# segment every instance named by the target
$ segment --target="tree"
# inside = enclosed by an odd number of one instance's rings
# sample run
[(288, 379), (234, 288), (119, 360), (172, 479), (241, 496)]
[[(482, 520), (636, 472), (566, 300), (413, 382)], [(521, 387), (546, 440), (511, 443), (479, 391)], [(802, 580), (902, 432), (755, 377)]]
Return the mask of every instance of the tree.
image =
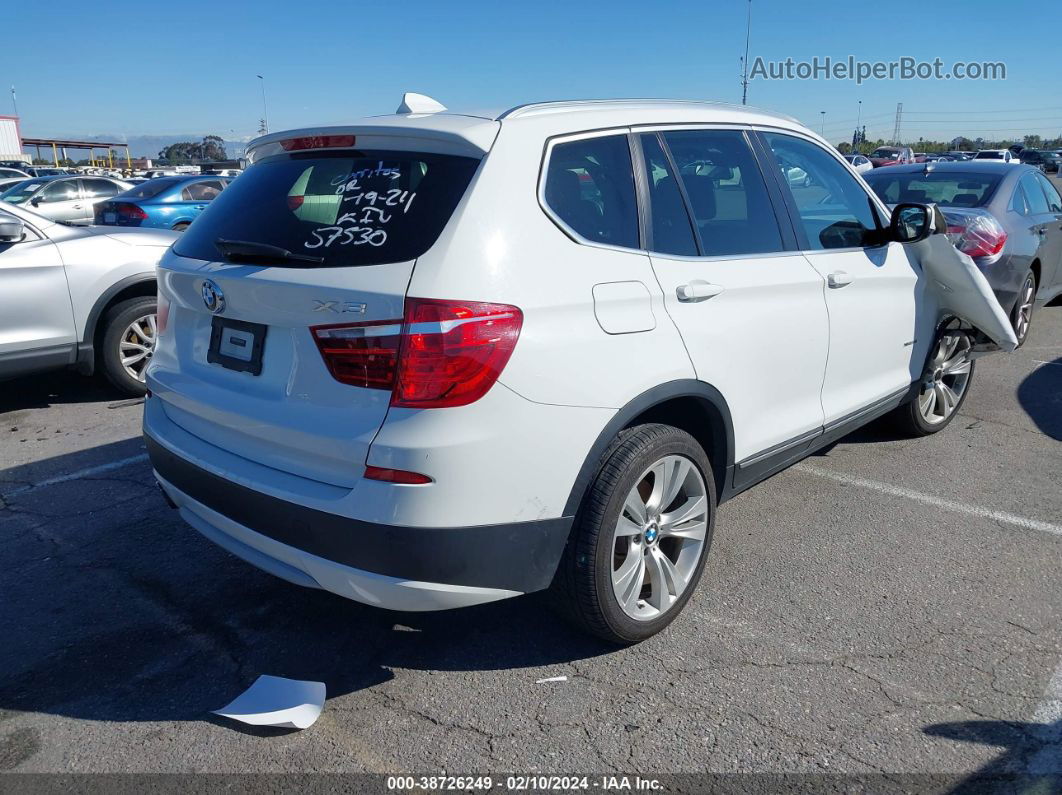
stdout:
[(1037, 149), (1041, 148), (1043, 144), (1042, 137), (1039, 135), (1032, 134), (1024, 136), (1024, 145), (1026, 148)]
[(844, 142), (838, 143), (837, 148), (840, 153), (844, 155), (849, 155), (852, 151), (852, 146), (849, 142)]
[(198, 160), (214, 161), (227, 159), (223, 138), (215, 135), (208, 135), (203, 138), (201, 142), (180, 142), (169, 145), (159, 151), (159, 158), (166, 160), (171, 163), (187, 163)]

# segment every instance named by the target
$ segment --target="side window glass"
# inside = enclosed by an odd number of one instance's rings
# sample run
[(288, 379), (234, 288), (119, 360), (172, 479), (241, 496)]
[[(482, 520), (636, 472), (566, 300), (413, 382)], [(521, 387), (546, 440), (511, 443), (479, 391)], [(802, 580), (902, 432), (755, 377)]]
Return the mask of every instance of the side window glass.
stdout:
[(1019, 182), (1014, 191), (1010, 206), (1010, 210), (1023, 215), (1029, 214), (1029, 209), (1022, 184)]
[(115, 184), (106, 180), (92, 179), (86, 179), (81, 181), (86, 198), (99, 198), (117, 195), (120, 191), (119, 187)]
[(1036, 179), (1045, 193), (1049, 208), (1049, 212), (1053, 212), (1057, 213), (1062, 212), (1062, 197), (1052, 183), (1042, 174), (1036, 174)]
[(675, 176), (655, 133), (640, 135), (648, 183), (652, 231), (651, 250), (666, 254), (697, 256), (698, 250), (691, 223)]
[(65, 180), (63, 181), (58, 181), (46, 187), (41, 194), (41, 201), (46, 203), (77, 200), (79, 197), (76, 180)]
[(799, 214), (799, 219), (812, 249), (832, 249), (869, 246), (876, 243), (879, 220), (868, 195), (853, 176), (832, 156), (816, 144), (785, 134), (765, 133), (764, 138), (775, 156), (784, 183), (788, 186)]
[(775, 214), (763, 178), (753, 154), (741, 132), (733, 130), (688, 130), (664, 133), (664, 137), (686, 191), (702, 244), (704, 256), (724, 256), (776, 252), (784, 250)]
[(208, 181), (193, 183), (185, 187), (182, 191), (182, 199), (186, 201), (193, 201), (208, 202), (220, 194), (222, 187), (220, 181)]
[(1050, 212), (1046, 196), (1036, 181), (1034, 175), (1029, 174), (1022, 177), (1021, 182), (1029, 208), (1031, 214), (1045, 214)]
[(638, 220), (632, 164), (627, 136), (623, 134), (598, 137), (558, 144), (551, 151), (544, 190), (545, 203), (565, 224), (588, 241), (629, 248), (639, 248)]

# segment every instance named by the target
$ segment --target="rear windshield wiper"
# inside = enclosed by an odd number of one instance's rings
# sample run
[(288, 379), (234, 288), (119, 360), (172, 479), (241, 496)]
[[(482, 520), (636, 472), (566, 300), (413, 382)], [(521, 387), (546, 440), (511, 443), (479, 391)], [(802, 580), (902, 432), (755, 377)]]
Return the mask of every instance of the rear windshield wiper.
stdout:
[(220, 238), (215, 241), (215, 246), (227, 260), (234, 262), (244, 262), (268, 264), (278, 261), (316, 264), (320, 264), (325, 261), (323, 257), (299, 254), (290, 251), (281, 247), (252, 241), (229, 240)]

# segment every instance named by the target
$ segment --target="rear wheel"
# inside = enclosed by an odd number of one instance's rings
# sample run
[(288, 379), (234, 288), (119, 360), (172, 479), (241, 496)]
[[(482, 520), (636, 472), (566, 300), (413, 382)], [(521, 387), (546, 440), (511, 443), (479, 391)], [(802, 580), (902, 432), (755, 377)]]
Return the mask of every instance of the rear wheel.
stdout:
[(896, 409), (893, 417), (899, 429), (907, 435), (924, 436), (939, 432), (952, 421), (966, 398), (974, 371), (974, 362), (969, 358), (972, 348), (970, 338), (964, 331), (946, 329), (939, 334), (920, 380), (918, 392), (912, 400)]
[(156, 313), (157, 306), (155, 297), (136, 297), (118, 303), (108, 311), (104, 319), (101, 359), (102, 369), (108, 380), (121, 391), (132, 396), (140, 396), (146, 393), (145, 373), (154, 351), (157, 330)]
[(1031, 325), (1031, 320), (1034, 309), (1036, 292), (1036, 281), (1035, 274), (1030, 270), (1026, 275), (1021, 287), (1013, 310), (1011, 318), (1019, 348), (1026, 341)]
[(183, 232), (189, 227), (190, 223), (188, 222), (181, 222), (174, 225), (172, 228), (173, 231)]
[(713, 473), (704, 450), (689, 434), (667, 425), (641, 425), (624, 432), (611, 449), (589, 491), (551, 589), (556, 605), (581, 628), (613, 643), (627, 644), (641, 641), (664, 629), (684, 607), (701, 577), (711, 539), (716, 501)]

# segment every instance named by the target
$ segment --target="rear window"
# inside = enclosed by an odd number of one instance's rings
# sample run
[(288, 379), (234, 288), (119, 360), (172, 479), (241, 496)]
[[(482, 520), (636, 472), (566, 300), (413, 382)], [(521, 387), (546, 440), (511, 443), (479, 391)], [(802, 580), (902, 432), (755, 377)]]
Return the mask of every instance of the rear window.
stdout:
[(326, 153), (312, 152), (278, 156), (256, 163), (213, 200), (173, 248), (181, 256), (209, 260), (222, 259), (215, 242), (219, 239), (253, 242), (283, 248), (296, 254), (324, 257), (321, 267), (343, 267), (381, 264), (416, 259), (433, 245), (465, 192), (480, 161), (474, 158), (411, 152), (346, 150)]
[(152, 179), (133, 188), (122, 194), (123, 198), (138, 199), (150, 199), (155, 197), (182, 181), (180, 178), (157, 178)]
[(975, 159), (1004, 159), (1003, 153), (994, 151), (983, 151), (979, 152), (975, 155)]
[(947, 172), (890, 173), (888, 169), (874, 170), (862, 176), (883, 201), (889, 204), (906, 203), (937, 203), (945, 206), (972, 207), (982, 206), (990, 199), (1003, 175)]

